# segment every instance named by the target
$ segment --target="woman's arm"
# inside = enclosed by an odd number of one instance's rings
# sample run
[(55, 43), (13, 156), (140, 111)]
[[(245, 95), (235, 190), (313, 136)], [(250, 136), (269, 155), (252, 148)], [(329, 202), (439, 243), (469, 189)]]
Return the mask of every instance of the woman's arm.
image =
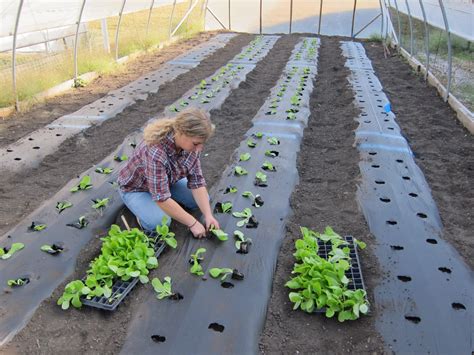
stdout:
[(209, 195), (207, 191), (206, 187), (200, 187), (195, 189), (191, 189), (192, 194), (199, 208), (204, 216), (206, 223), (206, 228), (208, 231), (212, 224), (215, 228), (220, 229), (219, 223), (214, 217), (212, 213), (209, 201)]
[(176, 201), (171, 198), (169, 198), (162, 202), (157, 201), (157, 205), (169, 216), (173, 219), (185, 225), (189, 228), (192, 233), (194, 237), (200, 238), (205, 237), (206, 231), (203, 225), (198, 221), (190, 214), (183, 209)]

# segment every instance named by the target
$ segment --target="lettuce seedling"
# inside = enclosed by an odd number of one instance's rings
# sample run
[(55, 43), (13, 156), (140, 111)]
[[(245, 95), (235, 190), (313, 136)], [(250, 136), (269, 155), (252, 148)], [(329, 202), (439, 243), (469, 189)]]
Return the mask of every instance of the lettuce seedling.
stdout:
[(248, 171), (240, 166), (235, 166), (234, 171), (235, 174), (239, 176), (246, 175), (248, 174)]
[(19, 278), (17, 279), (10, 279), (7, 281), (7, 285), (11, 287), (17, 287), (25, 285), (25, 284), (29, 283), (29, 280), (25, 278)]
[(173, 293), (171, 289), (171, 285), (172, 281), (170, 277), (168, 276), (167, 275), (162, 283), (158, 278), (153, 278), (151, 283), (154, 289), (157, 294), (157, 298), (161, 300), (161, 299), (168, 298), (172, 298), (178, 294)]
[(214, 278), (218, 278), (221, 277), (221, 281), (224, 281), (229, 274), (230, 276), (233, 272), (233, 270), (229, 268), (212, 268), (209, 270), (209, 274)]
[(242, 218), (241, 220), (237, 222), (237, 226), (240, 227), (241, 227), (247, 224), (252, 216), (252, 212), (250, 208), (246, 208), (241, 212), (233, 212), (232, 215), (237, 218)]
[(47, 228), (47, 225), (45, 224), (41, 224), (33, 221), (30, 226), (29, 229), (33, 231), (41, 231)]
[(252, 243), (252, 239), (250, 238), (245, 238), (244, 234), (240, 231), (235, 229), (234, 233), (234, 237), (238, 240), (235, 241), (235, 246), (240, 252), (245, 254), (248, 253), (248, 246)]
[(175, 238), (175, 233), (171, 232), (168, 225), (167, 226), (167, 221), (168, 217), (167, 216), (163, 216), (161, 226), (157, 225), (156, 230), (160, 241), (164, 241), (167, 245), (174, 249), (176, 249), (177, 245), (177, 241)]
[(118, 162), (122, 162), (128, 160), (128, 156), (124, 154), (120, 156), (114, 155), (113, 159)]
[(66, 226), (73, 227), (79, 229), (81, 229), (87, 226), (89, 222), (85, 217), (86, 216), (82, 216), (80, 217), (79, 218), (77, 222), (75, 222), (66, 224)]
[(218, 278), (220, 277), (222, 283), (226, 279), (228, 275), (231, 275), (231, 278), (235, 280), (243, 280), (245, 276), (236, 269), (224, 268), (212, 268), (209, 270), (209, 274), (214, 278)]
[(273, 108), (269, 111), (265, 112), (266, 115), (276, 115), (277, 113), (276, 109)]
[(114, 169), (113, 168), (103, 167), (97, 167), (95, 170), (95, 172), (102, 174), (107, 174), (105, 175), (112, 173)]
[(261, 139), (263, 137), (263, 133), (261, 132), (255, 132), (257, 133), (253, 133), (252, 136), (257, 139)]
[(60, 213), (64, 210), (73, 206), (74, 205), (70, 202), (66, 201), (60, 201), (56, 203), (56, 208), (58, 211), (58, 213)]
[(274, 158), (278, 156), (279, 154), (279, 152), (274, 150), (266, 150), (265, 152), (265, 156), (272, 157)]
[(48, 253), (48, 254), (55, 255), (56, 255), (62, 252), (64, 249), (62, 246), (54, 244), (50, 245), (46, 245), (48, 244), (41, 246), (41, 250)]
[(291, 105), (295, 106), (299, 106), (300, 104), (301, 99), (296, 95), (293, 95), (290, 99), (290, 101)]
[(97, 210), (101, 210), (106, 209), (104, 208), (108, 205), (109, 199), (110, 198), (106, 198), (102, 199), (94, 199), (91, 201), (95, 203), (91, 207)]
[(192, 265), (190, 269), (190, 272), (195, 275), (200, 276), (204, 275), (204, 272), (201, 265), (200, 264), (204, 258), (200, 256), (203, 254), (207, 251), (206, 250), (205, 248), (198, 248), (196, 252), (195, 253), (190, 255), (191, 259), (190, 261)]
[(175, 105), (171, 105), (169, 108), (169, 111), (172, 112), (179, 112), (179, 111), (178, 107), (177, 109)]
[(232, 208), (233, 207), (232, 202), (227, 201), (225, 202), (218, 202), (216, 203), (214, 211), (217, 213), (227, 213), (231, 212)]
[(291, 112), (289, 113), (288, 113), (286, 118), (289, 120), (295, 120), (297, 118), (295, 113)]
[(70, 191), (71, 192), (76, 192), (82, 190), (87, 190), (92, 188), (91, 180), (90, 176), (86, 175), (81, 179), (81, 180), (78, 185), (74, 186)]
[(71, 282), (66, 285), (65, 290), (62, 296), (58, 299), (57, 304), (61, 306), (63, 310), (67, 310), (71, 304), (76, 308), (80, 308), (82, 305), (80, 298), (84, 295), (90, 294), (90, 288), (85, 285), (81, 280), (76, 280)]
[(252, 205), (255, 207), (259, 208), (259, 207), (263, 206), (264, 202), (262, 197), (258, 194), (257, 195), (253, 195), (252, 192), (248, 191), (246, 191), (242, 193), (242, 196), (246, 198), (251, 198), (253, 201)]
[(263, 171), (264, 170), (271, 171), (276, 171), (276, 170), (275, 166), (271, 163), (267, 161), (265, 161), (262, 166)]
[(194, 100), (198, 98), (199, 96), (200, 95), (196, 93), (195, 95), (189, 96), (189, 99)]
[(267, 178), (266, 174), (263, 173), (259, 171), (259, 172), (256, 173), (254, 184), (257, 186), (266, 187), (267, 185)]
[(251, 139), (248, 139), (246, 143), (249, 148), (255, 148), (257, 145), (258, 144)]
[(223, 231), (220, 229), (215, 228), (212, 226), (211, 225), (210, 232), (214, 235), (221, 241), (227, 241), (228, 239), (228, 234)]
[(207, 85), (208, 85), (206, 81), (207, 80), (201, 80), (199, 87), (199, 88), (203, 90), (206, 89)]
[(0, 250), (1, 259), (4, 260), (8, 259), (12, 256), (18, 251), (24, 248), (24, 244), (22, 243), (13, 243), (10, 249), (7, 251), (2, 248)]
[(267, 137), (267, 142), (271, 145), (276, 145), (280, 144), (280, 141), (275, 137), (269, 137), (268, 139)]
[(205, 98), (201, 100), (201, 103), (208, 103), (211, 101)]
[(248, 161), (251, 157), (250, 153), (244, 153), (240, 155), (239, 160), (240, 161)]
[(189, 105), (189, 103), (183, 100), (181, 102), (180, 100), (180, 105), (181, 107), (185, 107)]
[(233, 186), (234, 185), (229, 185), (231, 186), (228, 186), (224, 192), (224, 194), (231, 193), (236, 193), (238, 191), (237, 187)]

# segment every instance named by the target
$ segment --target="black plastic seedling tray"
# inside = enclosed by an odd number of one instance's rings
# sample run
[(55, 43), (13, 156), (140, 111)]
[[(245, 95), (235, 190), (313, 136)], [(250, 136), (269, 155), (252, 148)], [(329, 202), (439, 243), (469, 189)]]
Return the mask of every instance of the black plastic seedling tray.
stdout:
[[(349, 251), (349, 255), (351, 259), (351, 268), (347, 271), (345, 275), (349, 279), (348, 290), (354, 290), (361, 289), (365, 290), (365, 284), (364, 284), (362, 272), (357, 251), (357, 247), (352, 236), (345, 236), (344, 238), (348, 243)], [(321, 240), (318, 240), (318, 245), (319, 247), (318, 254), (321, 258), (328, 259), (328, 254), (332, 248), (331, 243), (325, 243)], [(323, 308), (314, 310), (314, 313), (325, 313), (327, 308), (323, 307)]]
[[(128, 281), (116, 280), (112, 287), (112, 293), (110, 297), (94, 297), (91, 299), (82, 298), (81, 301), (84, 305), (109, 311), (114, 311), (138, 282), (139, 278), (138, 277), (132, 279)], [(158, 258), (166, 247), (166, 243), (159, 241), (155, 245), (155, 256)], [(153, 233), (150, 237), (154, 237)]]

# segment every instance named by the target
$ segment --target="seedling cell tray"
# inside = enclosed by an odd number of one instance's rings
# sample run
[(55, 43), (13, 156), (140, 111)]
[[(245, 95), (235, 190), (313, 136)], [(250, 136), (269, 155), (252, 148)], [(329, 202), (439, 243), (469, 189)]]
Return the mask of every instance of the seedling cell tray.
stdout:
[[(84, 305), (109, 311), (114, 311), (123, 300), (133, 288), (139, 280), (138, 276), (128, 281), (116, 280), (112, 286), (112, 292), (111, 296), (107, 298), (103, 296), (99, 297), (94, 297), (91, 299), (81, 298), (81, 301)], [(155, 251), (155, 256), (158, 258), (166, 247), (166, 243), (159, 241), (156, 242), (154, 247)], [(149, 236), (154, 237), (157, 235), (154, 233)]]
[[(363, 279), (362, 272), (357, 251), (357, 245), (354, 244), (354, 240), (352, 236), (345, 236), (344, 238), (348, 244), (349, 250), (349, 255), (351, 259), (351, 268), (347, 271), (345, 275), (349, 279), (348, 290), (354, 290), (361, 289), (365, 290), (365, 285)], [(322, 258), (327, 259), (328, 255), (332, 248), (331, 243), (325, 243), (321, 240), (318, 240), (318, 247), (319, 245), (318, 255)], [(314, 310), (314, 313), (325, 313), (327, 308), (323, 307), (323, 308)]]

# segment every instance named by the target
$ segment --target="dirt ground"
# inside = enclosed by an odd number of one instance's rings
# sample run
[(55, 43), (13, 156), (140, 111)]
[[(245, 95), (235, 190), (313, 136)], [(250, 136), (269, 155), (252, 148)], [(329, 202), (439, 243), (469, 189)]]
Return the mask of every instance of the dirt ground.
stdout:
[[(265, 325), (260, 342), (260, 352), (265, 353), (383, 353), (384, 343), (375, 328), (375, 313), (354, 322), (343, 323), (291, 310), (287, 290), (282, 286), (288, 278), (293, 262), (293, 242), (299, 235), (299, 225), (321, 230), (329, 224), (342, 234), (349, 233), (367, 242), (369, 247), (361, 253), (361, 261), (369, 297), (373, 301), (371, 291), (381, 279), (371, 245), (376, 244), (354, 199), (359, 177), (358, 165), (359, 155), (353, 144), (358, 110), (352, 105), (353, 95), (347, 83), (347, 75), (337, 38), (323, 37), (319, 56), (318, 73), (310, 103), (312, 112), (298, 159), (300, 182), (291, 199), (293, 214), (287, 225), (287, 234), (281, 249)], [(431, 187), (445, 227), (445, 237), (457, 248), (472, 269), (473, 263), (473, 232), (472, 214), (474, 197), (468, 182), (473, 181), (473, 138), (457, 121), (453, 112), (398, 56), (384, 58), (380, 44), (366, 43), (368, 54), (389, 98), (403, 132), (406, 136)], [(161, 88), (158, 94), (125, 110), (122, 114), (63, 143), (58, 151), (48, 158), (35, 170), (15, 175), (3, 173), (0, 178), (2, 199), (0, 209), (0, 235), (5, 233), (71, 179), (109, 154), (131, 131), (140, 127), (148, 118), (176, 100), (190, 88), (224, 64), (240, 51), (254, 36), (241, 34), (194, 69)], [(86, 308), (64, 312), (54, 303), (63, 291), (64, 283), (40, 306), (30, 322), (0, 353), (116, 353), (120, 350), (131, 314), (144, 296), (143, 287), (138, 286), (115, 313), (110, 314)], [(298, 36), (283, 36), (266, 57), (237, 89), (233, 91), (220, 109), (210, 112), (218, 130), (206, 147), (203, 168), (209, 187), (216, 183), (251, 123), (251, 119), (263, 103), (278, 78)], [(31, 112), (0, 124), (0, 145), (5, 145), (64, 114), (75, 110), (103, 95), (110, 90), (123, 85), (206, 39), (210, 35), (204, 34), (195, 39), (173, 45), (136, 65), (126, 81), (124, 75), (105, 78), (79, 91), (79, 96), (67, 95), (38, 106)], [(100, 247), (98, 237), (82, 251), (72, 280), (83, 276), (90, 260), (97, 254)], [(182, 226), (172, 225), (179, 239), (187, 236)], [(165, 253), (160, 261), (160, 268), (165, 268), (171, 253)], [(104, 142), (102, 138), (108, 132), (114, 132), (110, 141)]]

